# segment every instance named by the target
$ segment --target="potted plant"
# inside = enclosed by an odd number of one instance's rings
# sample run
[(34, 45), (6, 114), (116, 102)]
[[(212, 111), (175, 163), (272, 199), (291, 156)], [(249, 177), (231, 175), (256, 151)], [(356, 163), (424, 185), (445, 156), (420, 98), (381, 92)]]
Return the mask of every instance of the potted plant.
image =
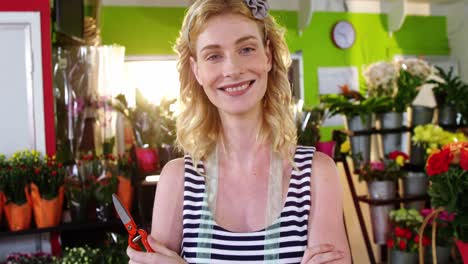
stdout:
[(418, 260), (418, 244), (421, 240), (422, 245), (430, 245), (430, 239), (426, 236), (420, 237), (418, 233), (419, 228), (423, 221), (423, 217), (418, 210), (401, 208), (390, 212), (389, 216), (393, 226), (391, 234), (387, 241), (387, 248), (391, 251), (390, 256), (390, 263), (399, 264), (416, 264)]
[(31, 178), (32, 179), (31, 188), (31, 196), (35, 222), (37, 227), (42, 228), (59, 225), (61, 219), (64, 194), (64, 185), (65, 169), (62, 164), (63, 163), (57, 161), (55, 156), (51, 157), (47, 156), (34, 167), (34, 172)]
[(452, 66), (448, 72), (437, 66), (436, 67), (437, 71), (437, 75), (439, 78), (430, 80), (429, 83), (435, 84), (433, 91), (437, 102), (439, 115), (438, 120), (439, 124), (442, 125), (452, 126), (456, 125), (456, 120), (458, 109), (466, 108), (466, 97), (468, 94), (468, 85), (463, 82), (460, 77), (453, 74), (453, 68)]
[[(386, 105), (377, 109), (379, 129), (392, 129), (401, 128), (403, 125), (403, 114), (406, 110), (406, 106), (403, 105), (394, 98), (398, 95), (400, 97), (411, 91), (407, 89), (397, 89), (396, 81), (397, 77), (397, 71), (394, 64), (392, 63), (380, 61), (372, 64), (366, 68), (363, 74), (364, 76), (369, 97), (384, 98), (386, 97), (391, 99)], [(387, 154), (395, 150), (402, 151), (401, 138), (401, 133), (386, 133), (382, 135), (382, 143), (383, 153)]]
[(94, 197), (97, 203), (96, 210), (96, 215), (98, 220), (104, 222), (110, 220), (113, 211), (112, 198), (112, 194), (117, 192), (117, 186), (118, 182), (117, 177), (114, 173), (103, 173), (100, 177), (95, 180), (93, 191)]
[[(372, 127), (372, 113), (387, 105), (390, 100), (388, 97), (376, 98), (366, 98), (359, 92), (350, 90), (346, 84), (341, 87), (341, 94), (326, 95), (321, 97), (321, 100), (327, 110), (328, 108), (328, 115), (333, 116), (341, 114), (345, 116), (347, 130), (358, 131), (370, 130)], [(360, 160), (366, 162), (370, 161), (370, 135), (351, 136), (351, 150), (354, 164), (357, 168), (360, 164)]]
[(131, 208), (133, 200), (133, 194), (134, 190), (132, 184), (132, 175), (135, 170), (135, 166), (130, 154), (128, 150), (122, 154), (118, 156), (117, 161), (117, 172), (118, 184), (117, 195), (120, 199), (127, 210), (131, 212)]
[[(367, 183), (368, 191), (370, 198), (374, 200), (387, 200), (396, 198), (396, 188), (397, 180), (403, 176), (404, 172), (401, 168), (407, 159), (407, 155), (401, 152), (396, 151), (391, 153), (382, 161), (365, 163), (359, 170), (358, 174), (359, 178), (359, 181), (364, 181)], [(394, 204), (388, 204), (384, 205), (370, 205), (371, 215), (371, 219), (374, 237), (374, 242), (378, 244), (385, 244), (390, 231), (390, 224), (388, 220), (388, 213), (394, 209)]]
[[(453, 232), (454, 232), (452, 223), (454, 219), (455, 215), (446, 211), (442, 211), (435, 220), (437, 228), (435, 233), (436, 237), (435, 239), (436, 249), (437, 263), (441, 264), (450, 263), (451, 248), (453, 244)], [(434, 209), (428, 208), (421, 210), (421, 215), (425, 218), (434, 213)], [(430, 247), (428, 253), (424, 256), (427, 263), (433, 263), (431, 255), (432, 255), (432, 251)], [(433, 217), (429, 220), (428, 225), (431, 226), (434, 224), (434, 219)], [(433, 239), (431, 236), (432, 232), (425, 232)]]
[[(468, 193), (468, 142), (459, 142), (446, 145), (439, 150), (434, 151), (429, 157), (426, 164), (426, 171), (429, 177), (430, 185), (428, 192), (431, 199), (431, 205), (437, 209), (433, 214), (429, 214), (427, 218), (436, 217), (439, 212), (445, 210), (449, 213), (454, 213), (455, 215), (453, 223), (454, 231), (453, 235), (457, 246), (462, 256), (464, 263), (468, 263), (468, 196), (465, 194)], [(431, 246), (435, 249), (435, 243)], [(420, 258), (423, 253), (420, 251)], [(424, 229), (425, 225), (421, 227)]]
[(30, 227), (32, 216), (32, 211), (29, 184), (30, 186), (30, 178), (33, 172), (33, 168), (39, 163), (40, 156), (39, 152), (32, 150), (22, 150), (14, 153), (8, 160), (8, 168), (3, 170), (4, 188), (4, 193), (6, 198), (5, 213), (9, 227), (11, 231), (17, 231), (27, 229)]

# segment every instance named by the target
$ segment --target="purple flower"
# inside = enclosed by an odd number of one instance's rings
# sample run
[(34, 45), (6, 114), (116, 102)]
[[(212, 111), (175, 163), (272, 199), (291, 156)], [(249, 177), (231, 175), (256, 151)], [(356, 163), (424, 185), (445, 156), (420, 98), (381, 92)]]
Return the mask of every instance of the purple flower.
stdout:
[(385, 170), (385, 166), (384, 162), (372, 162), (370, 163), (371, 167), (371, 170), (379, 171), (383, 171)]

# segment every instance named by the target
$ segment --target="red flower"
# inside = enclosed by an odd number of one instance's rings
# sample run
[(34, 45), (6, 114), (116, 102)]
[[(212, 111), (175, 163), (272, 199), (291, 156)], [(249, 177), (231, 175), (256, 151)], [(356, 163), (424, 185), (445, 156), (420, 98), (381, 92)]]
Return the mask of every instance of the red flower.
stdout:
[(390, 239), (387, 240), (387, 247), (389, 248), (393, 248), (394, 246), (394, 240), (390, 238)]
[(460, 165), (463, 170), (468, 170), (468, 148), (462, 148), (460, 154)]
[(438, 174), (448, 171), (450, 164), (451, 161), (453, 157), (449, 149), (444, 149), (441, 151), (437, 151), (432, 153), (429, 157), (426, 164), (426, 169), (428, 176), (432, 176)]
[(385, 164), (382, 162), (372, 162), (370, 163), (371, 167), (371, 170), (378, 171), (384, 171), (385, 169)]
[(36, 175), (40, 174), (41, 171), (40, 168), (34, 168), (34, 172)]
[(392, 160), (396, 160), (397, 157), (402, 156), (403, 156), (404, 160), (408, 160), (409, 158), (409, 157), (406, 153), (399, 151), (394, 151), (390, 153), (389, 152), (388, 158)]
[(400, 240), (399, 245), (400, 250), (405, 250), (407, 246), (407, 244), (405, 240)]
[(414, 238), (414, 242), (417, 243), (419, 243), (419, 235), (416, 235)]
[(51, 172), (52, 176), (56, 176), (57, 175), (57, 171), (54, 170)]
[(406, 237), (407, 231), (408, 230), (403, 228), (397, 227), (395, 229), (395, 235), (398, 237), (402, 237), (402, 238)]
[(405, 238), (410, 239), (411, 239), (412, 235), (412, 232), (409, 230), (405, 230), (407, 231), (405, 235)]
[(431, 241), (429, 238), (424, 236), (422, 242), (423, 246), (427, 246), (430, 245)]
[(63, 164), (62, 163), (58, 163), (58, 168), (62, 168), (63, 166)]

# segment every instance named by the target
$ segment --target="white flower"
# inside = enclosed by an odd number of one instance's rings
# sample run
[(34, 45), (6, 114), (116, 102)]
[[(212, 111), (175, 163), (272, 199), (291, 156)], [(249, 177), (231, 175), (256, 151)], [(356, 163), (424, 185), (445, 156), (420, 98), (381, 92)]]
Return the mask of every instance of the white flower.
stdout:
[(425, 80), (430, 76), (433, 71), (432, 67), (428, 64), (425, 60), (416, 58), (406, 58), (408, 59), (404, 59), (399, 62), (400, 67), (408, 71), (411, 75), (420, 77), (424, 80)]
[(368, 88), (369, 95), (374, 96), (379, 96), (386, 95), (391, 96), (394, 92), (394, 82), (396, 78), (396, 71), (394, 65), (390, 63), (381, 61), (369, 65), (365, 70), (363, 74)]

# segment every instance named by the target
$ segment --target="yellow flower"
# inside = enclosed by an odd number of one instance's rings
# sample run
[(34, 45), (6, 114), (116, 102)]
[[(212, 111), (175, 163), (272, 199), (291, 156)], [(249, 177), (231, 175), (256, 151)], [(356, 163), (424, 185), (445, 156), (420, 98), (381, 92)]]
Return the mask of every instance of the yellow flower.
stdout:
[(347, 141), (343, 142), (340, 147), (340, 152), (343, 153), (348, 153), (350, 150), (350, 143), (347, 139)]
[(397, 156), (395, 160), (397, 164), (401, 167), (404, 166), (405, 158), (403, 155), (398, 155), (400, 156)]

